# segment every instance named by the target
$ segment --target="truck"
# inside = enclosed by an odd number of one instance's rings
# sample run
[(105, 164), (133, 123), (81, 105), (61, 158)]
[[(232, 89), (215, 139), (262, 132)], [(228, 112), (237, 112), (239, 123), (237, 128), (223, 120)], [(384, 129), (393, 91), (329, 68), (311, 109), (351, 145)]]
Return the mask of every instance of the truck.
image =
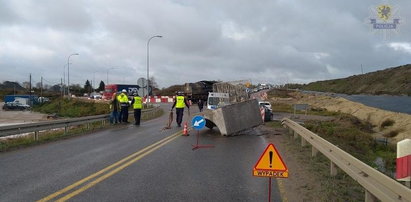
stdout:
[(185, 83), (184, 86), (184, 93), (188, 100), (189, 100), (193, 103), (197, 103), (200, 99), (204, 101), (207, 101), (208, 93), (213, 91), (213, 84), (217, 83), (217, 81), (210, 81), (202, 80), (204, 81), (200, 81), (193, 83)]
[(139, 85), (127, 84), (107, 84), (109, 85), (105, 85), (105, 90), (104, 90), (102, 98), (107, 100), (112, 99), (113, 94), (116, 93), (120, 92), (124, 89), (126, 89), (128, 94), (129, 95), (133, 95), (134, 92), (138, 93), (139, 89), (140, 91), (140, 87)]
[(29, 110), (33, 104), (35, 104), (39, 103), (39, 100), (37, 95), (6, 95), (4, 98), (4, 102), (5, 102), (3, 106), (3, 110)]
[(39, 100), (37, 95), (5, 95), (4, 100), (5, 103), (18, 101), (19, 103), (24, 104), (31, 105), (36, 104), (40, 101)]

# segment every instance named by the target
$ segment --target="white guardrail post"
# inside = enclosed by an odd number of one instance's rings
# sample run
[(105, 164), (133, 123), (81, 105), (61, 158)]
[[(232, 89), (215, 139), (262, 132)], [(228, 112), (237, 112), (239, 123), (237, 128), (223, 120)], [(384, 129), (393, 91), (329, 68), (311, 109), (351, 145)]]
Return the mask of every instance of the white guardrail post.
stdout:
[(312, 132), (295, 122), (285, 117), (282, 121), (283, 126), (289, 129), (294, 136), (299, 136), (306, 141), (312, 146), (312, 156), (316, 156), (319, 151), (331, 161), (330, 170), (331, 175), (337, 175), (337, 167), (339, 168), (350, 176), (362, 186), (365, 190), (365, 201), (373, 202), (378, 200), (390, 202), (392, 201), (405, 202), (411, 202), (411, 190), (405, 186), (375, 169), (362, 162), (351, 155)]

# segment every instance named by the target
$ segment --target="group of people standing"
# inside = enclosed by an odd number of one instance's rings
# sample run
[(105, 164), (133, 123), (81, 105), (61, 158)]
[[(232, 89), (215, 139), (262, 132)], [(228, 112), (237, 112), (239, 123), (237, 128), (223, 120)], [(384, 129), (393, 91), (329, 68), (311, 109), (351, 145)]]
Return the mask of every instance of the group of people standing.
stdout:
[[(134, 111), (134, 116), (135, 122), (134, 124), (138, 126), (140, 125), (141, 115), (141, 110), (143, 106), (143, 102), (142, 98), (137, 94), (139, 93), (134, 93), (131, 102), (130, 102), (128, 97), (127, 90), (123, 89), (119, 95), (114, 94), (112, 100), (110, 104), (110, 111), (111, 109), (110, 118), (110, 123), (114, 124), (121, 123), (129, 123), (128, 119), (129, 113), (128, 113), (130, 104)], [(177, 92), (177, 95), (172, 106), (171, 110), (176, 109), (176, 117), (177, 127), (181, 127), (184, 112), (184, 108), (187, 107), (189, 112), (190, 105), (188, 101), (184, 96), (183, 92)], [(203, 101), (199, 99), (198, 105), (200, 112), (203, 110)]]
[(140, 124), (142, 104), (142, 98), (136, 93), (133, 94), (133, 97), (130, 104), (128, 97), (127, 92), (124, 88), (121, 93), (118, 95), (114, 94), (112, 100), (110, 104), (110, 108), (111, 112), (110, 117), (110, 121), (112, 124), (123, 123), (129, 123), (128, 119), (129, 113), (128, 114), (129, 106), (131, 105), (132, 106), (134, 111), (135, 125), (139, 126)]

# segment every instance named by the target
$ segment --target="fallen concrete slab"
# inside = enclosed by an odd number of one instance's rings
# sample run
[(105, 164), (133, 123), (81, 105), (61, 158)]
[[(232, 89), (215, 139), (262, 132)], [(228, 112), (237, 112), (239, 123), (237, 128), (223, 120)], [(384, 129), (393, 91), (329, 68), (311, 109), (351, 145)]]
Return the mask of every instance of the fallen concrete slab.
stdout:
[(204, 117), (206, 120), (206, 125), (208, 128), (212, 128), (216, 125), (220, 131), (221, 135), (226, 136), (230, 136), (242, 131), (248, 129), (255, 127), (263, 123), (259, 108), (258, 101), (254, 99), (229, 105), (213, 110), (208, 109), (204, 111)]

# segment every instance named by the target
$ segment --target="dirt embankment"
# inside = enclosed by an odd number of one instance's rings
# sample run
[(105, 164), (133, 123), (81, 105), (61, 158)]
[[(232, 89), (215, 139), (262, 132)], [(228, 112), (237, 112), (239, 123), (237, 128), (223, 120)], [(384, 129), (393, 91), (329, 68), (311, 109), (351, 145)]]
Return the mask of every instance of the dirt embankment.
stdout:
[[(329, 111), (340, 112), (350, 114), (362, 120), (367, 121), (374, 126), (374, 130), (381, 136), (388, 133), (394, 134), (399, 133), (391, 138), (392, 142), (397, 142), (407, 138), (411, 138), (411, 115), (383, 110), (363, 105), (363, 104), (350, 101), (346, 99), (338, 97), (338, 98), (326, 96), (318, 95), (311, 95), (298, 93), (294, 93), (292, 99), (294, 103), (308, 104), (312, 107), (317, 108), (324, 108)], [(381, 127), (382, 123), (388, 120), (393, 120), (393, 125), (385, 127)]]

